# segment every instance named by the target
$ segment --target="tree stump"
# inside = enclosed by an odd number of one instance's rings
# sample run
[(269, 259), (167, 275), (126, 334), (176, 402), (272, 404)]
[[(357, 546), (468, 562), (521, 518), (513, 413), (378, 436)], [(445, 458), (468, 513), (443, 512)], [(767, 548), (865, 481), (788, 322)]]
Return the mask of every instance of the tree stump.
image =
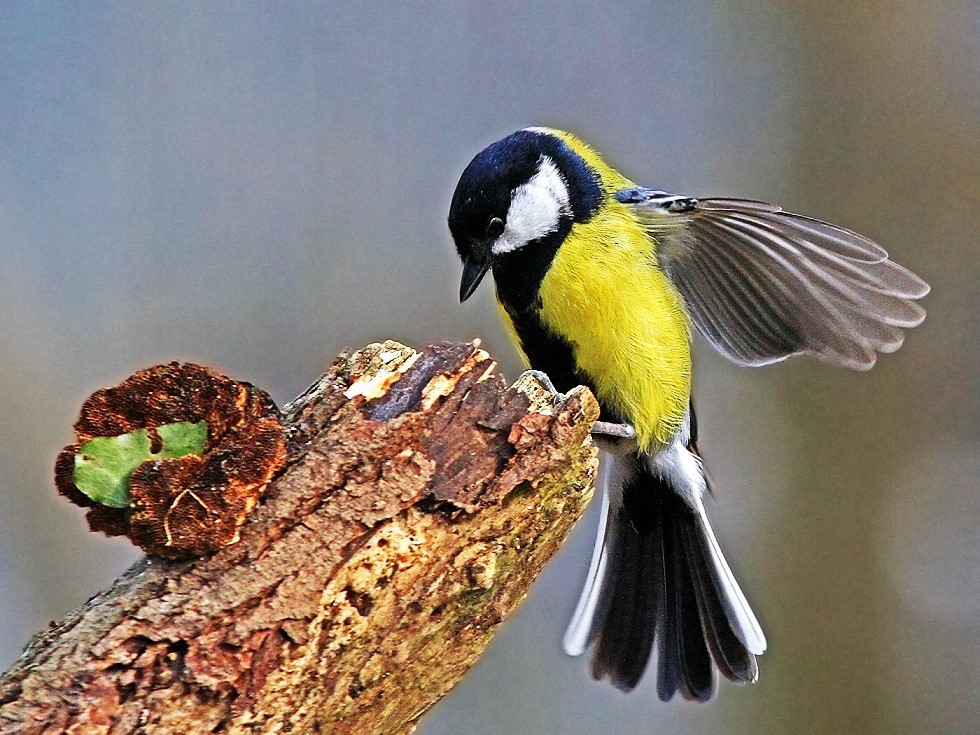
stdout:
[(390, 341), (340, 357), (316, 384), (284, 409), (290, 447), (288, 468), (271, 484), (243, 528), (240, 541), (209, 556), (181, 563), (148, 557), (136, 563), (111, 587), (36, 636), (0, 682), (0, 733), (313, 733), (409, 733), (423, 713), (452, 687), (485, 648), (497, 626), (523, 598), (532, 580), (559, 546), (591, 497), (598, 459), (588, 435), (599, 408), (586, 388), (575, 389), (554, 406), (554, 397), (529, 376), (509, 389), (479, 344), (439, 344), (420, 353)]

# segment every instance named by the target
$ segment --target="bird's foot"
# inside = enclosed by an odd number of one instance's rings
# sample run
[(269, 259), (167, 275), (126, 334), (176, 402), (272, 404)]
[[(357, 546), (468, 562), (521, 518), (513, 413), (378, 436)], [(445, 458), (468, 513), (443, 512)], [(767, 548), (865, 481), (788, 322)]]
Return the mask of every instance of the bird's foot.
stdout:
[[(629, 423), (618, 423), (602, 421), (596, 421), (591, 432), (594, 436), (607, 437), (611, 439), (632, 440), (636, 438), (635, 428)], [(533, 378), (552, 394), (552, 401), (554, 405), (558, 405), (565, 400), (566, 394), (559, 392), (548, 375), (540, 370), (529, 369), (523, 372), (518, 378), (518, 382), (527, 377)]]
[(558, 391), (549, 376), (544, 372), (537, 370), (530, 369), (523, 372), (518, 378), (518, 382), (529, 377), (533, 378), (552, 394), (552, 401), (554, 405), (560, 404), (565, 398), (565, 394)]

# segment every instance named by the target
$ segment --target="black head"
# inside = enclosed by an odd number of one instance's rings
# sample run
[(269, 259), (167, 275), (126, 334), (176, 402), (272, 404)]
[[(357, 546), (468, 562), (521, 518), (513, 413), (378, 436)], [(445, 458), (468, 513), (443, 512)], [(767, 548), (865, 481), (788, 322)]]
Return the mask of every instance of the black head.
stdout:
[[(489, 268), (519, 270), (519, 280), (536, 287), (573, 222), (589, 220), (601, 203), (602, 191), (597, 174), (560, 138), (543, 129), (520, 130), (491, 145), (476, 156), (464, 170), (453, 197), (449, 215), (449, 226), (464, 267), (459, 297), (463, 302), (473, 293)], [(498, 272), (498, 293), (502, 281)]]

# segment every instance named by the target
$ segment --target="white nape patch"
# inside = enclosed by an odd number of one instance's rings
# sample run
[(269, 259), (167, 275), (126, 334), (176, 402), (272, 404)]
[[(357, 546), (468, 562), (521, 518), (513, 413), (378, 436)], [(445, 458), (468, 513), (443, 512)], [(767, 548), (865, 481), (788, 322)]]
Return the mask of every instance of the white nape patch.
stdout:
[(511, 252), (558, 229), (560, 218), (571, 214), (570, 199), (567, 186), (556, 164), (550, 157), (542, 155), (538, 162), (538, 169), (530, 180), (513, 191), (507, 215), (505, 229), (492, 246), (492, 253), (497, 254)]

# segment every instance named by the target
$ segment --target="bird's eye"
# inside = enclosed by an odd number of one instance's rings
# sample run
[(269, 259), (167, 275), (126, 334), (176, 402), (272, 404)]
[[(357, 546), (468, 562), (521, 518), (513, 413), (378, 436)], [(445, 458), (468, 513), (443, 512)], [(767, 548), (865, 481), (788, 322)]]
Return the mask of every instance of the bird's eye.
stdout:
[(490, 221), (487, 227), (487, 234), (490, 238), (495, 239), (499, 237), (504, 232), (504, 223), (502, 219), (498, 217), (493, 217)]

